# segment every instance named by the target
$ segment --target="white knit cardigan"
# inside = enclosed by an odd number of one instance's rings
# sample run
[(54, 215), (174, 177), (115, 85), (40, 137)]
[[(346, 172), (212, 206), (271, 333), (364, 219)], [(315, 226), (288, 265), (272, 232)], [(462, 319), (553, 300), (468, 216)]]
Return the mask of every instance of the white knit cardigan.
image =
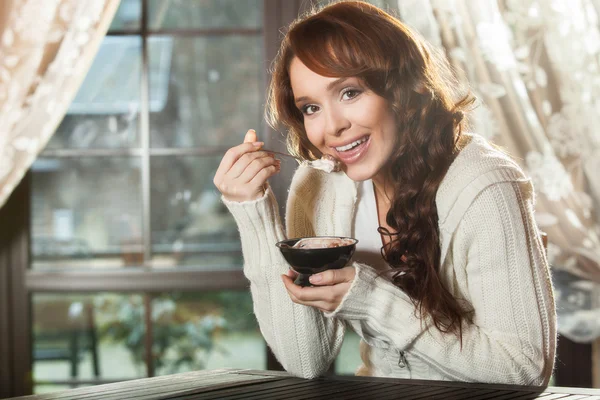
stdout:
[[(263, 335), (279, 361), (292, 374), (307, 378), (317, 377), (326, 371), (340, 350), (346, 325), (360, 334), (363, 364), (357, 374), (406, 378), (448, 380), (533, 385), (547, 385), (553, 369), (556, 343), (556, 316), (549, 269), (534, 218), (534, 203), (532, 185), (515, 162), (474, 134), (471, 140), (457, 156), (439, 187), (436, 198), (441, 240), (441, 278), (452, 294), (469, 302), (474, 310), (472, 322), (463, 324), (462, 344), (456, 335), (438, 331), (427, 318), (419, 318), (408, 296), (369, 266), (353, 262), (356, 276), (347, 294), (334, 312), (324, 313), (317, 309), (292, 303), (280, 277), (290, 268), (274, 244), (286, 237), (281, 223), (275, 198), (270, 190), (259, 200), (239, 203), (223, 200), (239, 225), (244, 259), (244, 272), (249, 281), (256, 315)], [(350, 236), (354, 217), (358, 186), (343, 173), (328, 174), (306, 167), (299, 167), (292, 181), (287, 203), (286, 225), (288, 238), (315, 235)]]

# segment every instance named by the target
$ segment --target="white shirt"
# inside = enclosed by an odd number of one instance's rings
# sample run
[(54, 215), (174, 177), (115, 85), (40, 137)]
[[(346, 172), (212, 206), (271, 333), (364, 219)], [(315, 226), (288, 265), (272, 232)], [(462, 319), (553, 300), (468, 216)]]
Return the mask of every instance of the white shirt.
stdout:
[(354, 238), (358, 239), (355, 252), (352, 259), (357, 262), (367, 264), (378, 270), (389, 269), (381, 254), (382, 243), (381, 236), (377, 230), (379, 226), (377, 208), (372, 179), (359, 182), (357, 189), (357, 208), (352, 228), (352, 234)]

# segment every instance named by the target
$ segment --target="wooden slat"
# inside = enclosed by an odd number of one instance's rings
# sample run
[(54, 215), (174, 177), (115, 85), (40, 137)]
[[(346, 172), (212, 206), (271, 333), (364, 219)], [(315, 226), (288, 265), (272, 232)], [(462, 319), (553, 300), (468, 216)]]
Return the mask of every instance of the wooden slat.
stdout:
[(24, 400), (88, 400), (97, 399), (108, 400), (114, 397), (120, 400), (124, 398), (124, 394), (131, 396), (137, 395), (137, 393), (146, 394), (156, 391), (163, 393), (163, 388), (169, 388), (170, 393), (173, 394), (182, 388), (189, 389), (187, 385), (191, 385), (195, 388), (208, 387), (213, 386), (221, 382), (220, 379), (224, 382), (241, 381), (264, 380), (267, 376), (259, 376), (230, 374), (230, 370), (222, 369), (224, 370), (201, 371), (197, 371), (168, 376), (141, 379), (98, 386), (88, 387), (53, 393), (29, 396), (18, 398)]
[(485, 400), (490, 398), (494, 396), (494, 395), (499, 392), (495, 390), (487, 390), (481, 389), (464, 395), (461, 400)]
[[(250, 378), (241, 376), (234, 379), (230, 376), (225, 375), (217, 378), (210, 382), (200, 383), (196, 381), (189, 382), (184, 386), (178, 386), (174, 391), (172, 386), (168, 387), (152, 388), (139, 390), (134, 393), (129, 393), (124, 397), (130, 400), (159, 400), (172, 399), (174, 396), (179, 397), (185, 395), (208, 391), (213, 391), (240, 385), (245, 386), (251, 384), (257, 383), (257, 380), (277, 380), (280, 378), (258, 377), (254, 377)], [(97, 399), (108, 400), (121, 400), (124, 398), (123, 393), (118, 393), (109, 397), (103, 396)]]
[(314, 381), (307, 381), (303, 382), (297, 381), (286, 380), (287, 384), (286, 386), (275, 388), (268, 388), (259, 392), (254, 392), (250, 394), (246, 394), (242, 389), (226, 397), (227, 400), (240, 399), (256, 399), (279, 398), (285, 398), (314, 385)]
[[(229, 394), (226, 398), (229, 399), (260, 397), (266, 397), (273, 393), (280, 395), (287, 393), (291, 393), (297, 390), (300, 390), (304, 387), (312, 385), (312, 381), (307, 381), (288, 379), (282, 380), (287, 384), (280, 386), (273, 386), (269, 385), (265, 387), (262, 385), (254, 387), (261, 389), (258, 391), (254, 390), (249, 393), (246, 393), (245, 388), (240, 388)], [(216, 399), (222, 399), (225, 397), (221, 396)], [(204, 399), (207, 397), (196, 397)]]
[(539, 397), (540, 393), (533, 392), (513, 391), (496, 397), (491, 397), (490, 400), (516, 400), (535, 399)]
[(323, 398), (329, 399), (342, 398), (346, 398), (347, 395), (354, 392), (364, 390), (363, 385), (354, 385), (339, 381), (337, 385), (328, 385), (322, 388), (316, 387), (297, 393), (294, 392), (291, 396), (284, 398), (287, 400), (297, 400), (306, 399), (309, 394), (316, 399)]
[[(251, 396), (255, 393), (260, 393), (265, 390), (290, 386), (289, 380), (285, 379), (279, 379), (279, 380), (268, 382), (259, 382), (254, 385), (242, 388), (238, 387), (230, 388), (211, 392), (205, 393), (200, 397), (204, 400), (221, 400), (223, 397), (230, 396), (241, 393), (245, 393)], [(199, 398), (197, 394), (192, 394), (181, 398), (178, 400), (191, 400)]]
[(476, 389), (475, 391), (465, 388), (458, 391), (447, 394), (449, 395), (444, 398), (446, 400), (465, 400), (466, 397), (471, 396), (472, 399), (480, 400), (483, 396), (490, 393), (489, 391), (481, 389)]
[(444, 387), (430, 387), (426, 388), (424, 387), (419, 391), (409, 395), (407, 399), (415, 400), (426, 399), (444, 399), (448, 396), (452, 395), (456, 392), (465, 390), (463, 388), (451, 387), (452, 388)]
[[(162, 377), (148, 378), (144, 378), (121, 382), (103, 385), (80, 388), (57, 392), (20, 397), (19, 400), (62, 400), (67, 399), (71, 396), (79, 395), (83, 397), (86, 395), (100, 392), (104, 393), (111, 390), (123, 388), (131, 388), (143, 385), (158, 385), (173, 378), (170, 376), (160, 376)], [(210, 371), (197, 371), (179, 374), (177, 375), (177, 379), (185, 379), (186, 376), (193, 375), (199, 378), (203, 376), (215, 375), (220, 373), (225, 374), (227, 370), (214, 370)]]
[[(367, 399), (383, 399), (383, 396), (387, 393), (393, 393), (393, 398), (398, 398), (398, 393), (397, 388), (392, 385), (385, 385), (380, 383), (376, 383), (368, 388), (364, 388), (361, 386), (354, 388), (348, 393), (341, 392), (335, 395), (320, 396), (317, 390), (312, 394), (317, 398), (332, 400), (346, 400), (350, 395), (354, 395), (353, 398), (362, 400)], [(294, 400), (302, 399), (299, 397)], [(303, 398), (309, 398), (308, 396)]]
[[(301, 385), (296, 384), (291, 387), (285, 388), (281, 388), (277, 390), (266, 390), (250, 397), (243, 393), (233, 396), (226, 397), (227, 400), (266, 399), (284, 399), (303, 398), (309, 398), (310, 395), (315, 396), (319, 394), (319, 392), (327, 388), (327, 382), (320, 380), (310, 380)], [(335, 386), (342, 388), (343, 383), (336, 383)]]
[[(90, 400), (94, 399), (111, 400), (114, 398), (121, 399), (127, 396), (134, 396), (139, 393), (143, 394), (162, 389), (167, 388), (172, 392), (176, 392), (180, 387), (185, 385), (190, 382), (197, 385), (211, 385), (219, 381), (219, 377), (222, 376), (227, 380), (232, 379), (225, 371), (209, 373), (195, 372), (185, 374), (176, 378), (172, 376), (166, 376), (154, 378), (148, 378), (115, 384), (103, 385), (102, 391), (98, 391), (98, 387), (91, 387), (76, 389), (62, 394), (58, 393), (54, 396), (43, 399), (46, 400)], [(210, 376), (210, 380), (199, 380), (203, 376)]]
[[(479, 394), (477, 393), (471, 397), (465, 396), (465, 400), (495, 400), (503, 396), (511, 395), (516, 397), (524, 393), (520, 391), (498, 390), (492, 390), (491, 392)], [(536, 395), (535, 392), (526, 392), (529, 394)]]
[(555, 400), (600, 400), (600, 390), (573, 388), (561, 388), (525, 387), (513, 385), (493, 385), (452, 382), (362, 377), (333, 376), (311, 380), (300, 379), (283, 372), (247, 370), (223, 369), (211, 371), (198, 371), (168, 376), (141, 379), (93, 387), (82, 388), (56, 393), (24, 397), (19, 400), (120, 400), (124, 399), (139, 400), (275, 400), (283, 399), (290, 400), (312, 399), (335, 400), (358, 400), (367, 399), (388, 400), (394, 399), (495, 400), (523, 400), (528, 399)]
[[(420, 387), (399, 384), (395, 387), (391, 387), (386, 391), (381, 391), (380, 394), (387, 394), (387, 392), (391, 392), (395, 393), (403, 398), (413, 392), (420, 390)], [(357, 390), (356, 392), (346, 398), (348, 400), (357, 400), (365, 397), (365, 392), (370, 393), (370, 391), (362, 390)], [(379, 383), (371, 383), (378, 386), (381, 384)]]

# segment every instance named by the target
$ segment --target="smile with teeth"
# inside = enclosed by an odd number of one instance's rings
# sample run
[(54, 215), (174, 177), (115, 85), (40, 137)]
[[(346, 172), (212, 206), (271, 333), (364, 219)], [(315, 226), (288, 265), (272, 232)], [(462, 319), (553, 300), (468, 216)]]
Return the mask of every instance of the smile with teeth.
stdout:
[(362, 138), (355, 141), (344, 146), (336, 147), (335, 148), (338, 152), (342, 152), (347, 151), (367, 141), (368, 140), (368, 136), (366, 136)]

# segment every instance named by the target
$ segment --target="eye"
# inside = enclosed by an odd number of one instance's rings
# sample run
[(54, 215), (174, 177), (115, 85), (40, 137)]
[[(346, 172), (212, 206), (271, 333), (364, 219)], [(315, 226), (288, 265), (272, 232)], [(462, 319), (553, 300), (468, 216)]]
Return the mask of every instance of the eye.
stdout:
[(350, 100), (358, 96), (361, 92), (360, 90), (349, 88), (345, 89), (344, 89), (342, 93), (342, 100)]
[(301, 108), (301, 112), (306, 115), (311, 115), (318, 111), (319, 109), (319, 107), (314, 105), (306, 105)]

